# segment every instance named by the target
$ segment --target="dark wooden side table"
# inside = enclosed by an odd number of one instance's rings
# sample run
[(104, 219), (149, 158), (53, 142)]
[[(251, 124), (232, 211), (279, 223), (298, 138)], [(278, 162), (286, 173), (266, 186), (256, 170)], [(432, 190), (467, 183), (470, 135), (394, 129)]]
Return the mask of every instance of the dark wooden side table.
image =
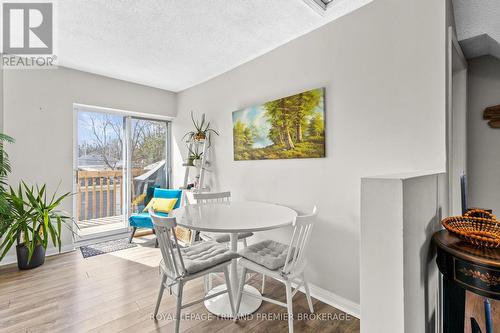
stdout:
[(445, 230), (441, 230), (433, 235), (433, 242), (437, 248), (437, 257), (436, 261), (440, 271), (443, 275), (443, 329), (445, 333), (459, 333), (464, 332), (465, 300), (465, 292), (468, 290), (474, 293), (491, 299), (500, 300), (500, 249), (493, 249), (477, 247), (466, 242)]

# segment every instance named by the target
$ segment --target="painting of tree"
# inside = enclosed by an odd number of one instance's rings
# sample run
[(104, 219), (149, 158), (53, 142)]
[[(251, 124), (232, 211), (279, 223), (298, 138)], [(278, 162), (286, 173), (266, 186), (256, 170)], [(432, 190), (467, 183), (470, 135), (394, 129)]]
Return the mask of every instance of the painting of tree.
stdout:
[(233, 112), (233, 143), (235, 160), (285, 159), (294, 158), (314, 158), (325, 157), (325, 131), (324, 88), (304, 92)]

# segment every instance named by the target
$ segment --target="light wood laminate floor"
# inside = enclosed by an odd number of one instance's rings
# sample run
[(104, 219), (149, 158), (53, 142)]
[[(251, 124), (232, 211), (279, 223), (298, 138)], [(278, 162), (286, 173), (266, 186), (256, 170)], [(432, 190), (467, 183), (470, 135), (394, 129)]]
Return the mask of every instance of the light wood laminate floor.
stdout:
[[(84, 259), (79, 250), (70, 253), (49, 257), (43, 266), (29, 271), (18, 271), (17, 266), (13, 265), (0, 267), (0, 332), (172, 332), (174, 324), (170, 317), (175, 313), (175, 297), (165, 293), (159, 312), (165, 315), (165, 320), (155, 321), (151, 319), (160, 281), (158, 269), (161, 254), (159, 250), (147, 245)], [(181, 325), (181, 332), (287, 332), (286, 309), (265, 301), (252, 318), (236, 322), (219, 319), (209, 314), (202, 303), (184, 310)], [(295, 332), (359, 332), (360, 324), (359, 320), (321, 302), (313, 299), (317, 317), (309, 320), (295, 320)], [(200, 298), (203, 292), (202, 278), (187, 284), (184, 293), (184, 303)], [(283, 285), (271, 279), (266, 279), (266, 296), (283, 300), (285, 292)], [(299, 292), (294, 298), (294, 316), (308, 314), (307, 302), (304, 295)], [(252, 278), (251, 283), (259, 289), (261, 280), (260, 276)]]

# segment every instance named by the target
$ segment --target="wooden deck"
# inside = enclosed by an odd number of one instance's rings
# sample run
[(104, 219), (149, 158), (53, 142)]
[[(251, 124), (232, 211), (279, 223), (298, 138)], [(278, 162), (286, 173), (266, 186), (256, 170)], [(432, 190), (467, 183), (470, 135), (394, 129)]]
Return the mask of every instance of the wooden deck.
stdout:
[(123, 215), (118, 215), (116, 216), (112, 216), (100, 218), (86, 220), (78, 221), (77, 224), (80, 229), (85, 229), (87, 228), (100, 226), (112, 224), (123, 223)]
[[(4, 333), (15, 332), (173, 332), (174, 322), (169, 319), (154, 321), (151, 316), (155, 303), (160, 282), (158, 267), (161, 255), (159, 249), (155, 249), (152, 242), (148, 240), (147, 245), (84, 259), (79, 250), (71, 253), (48, 257), (44, 265), (33, 270), (25, 271), (18, 271), (15, 265), (0, 267), (0, 331)], [(286, 309), (265, 301), (258, 311), (249, 319), (236, 322), (219, 319), (209, 314), (202, 303), (183, 310), (183, 318), (180, 332), (287, 332)], [(337, 319), (329, 320), (321, 319), (295, 320), (295, 332), (359, 332), (361, 322), (353, 317), (347, 316), (337, 309), (313, 299), (315, 311), (319, 317), (328, 315)], [(203, 294), (203, 280), (201, 278), (187, 283), (184, 293), (184, 302), (194, 301)], [(267, 296), (283, 300), (285, 291), (281, 284), (268, 279), (266, 284)], [(165, 292), (159, 312), (167, 315), (175, 313), (175, 298)], [(308, 314), (306, 298), (300, 291), (294, 298), (294, 314)], [(251, 284), (258, 288), (261, 280), (260, 276), (252, 279)], [(266, 320), (266, 316), (278, 316), (277, 320)]]

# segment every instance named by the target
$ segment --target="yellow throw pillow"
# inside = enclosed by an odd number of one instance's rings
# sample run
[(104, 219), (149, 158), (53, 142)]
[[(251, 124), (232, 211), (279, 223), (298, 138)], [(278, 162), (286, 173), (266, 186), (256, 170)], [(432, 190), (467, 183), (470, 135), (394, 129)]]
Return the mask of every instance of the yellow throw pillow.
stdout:
[(176, 198), (152, 198), (148, 204), (143, 211), (147, 213), (150, 207), (152, 207), (155, 212), (158, 212), (167, 213), (171, 212), (176, 204), (178, 199)]

